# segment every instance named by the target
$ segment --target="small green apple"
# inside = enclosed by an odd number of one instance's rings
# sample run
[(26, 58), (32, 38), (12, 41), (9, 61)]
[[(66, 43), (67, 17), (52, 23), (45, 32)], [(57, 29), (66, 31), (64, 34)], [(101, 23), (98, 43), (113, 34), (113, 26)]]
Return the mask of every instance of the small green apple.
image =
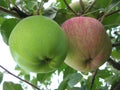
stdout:
[(33, 72), (37, 72), (42, 73), (49, 72), (55, 70), (63, 63), (66, 56), (67, 51), (68, 47), (67, 44), (67, 40), (64, 32), (58, 24), (52, 20), (46, 17), (42, 16), (37, 16), (31, 16), (24, 19), (19, 22), (15, 27), (11, 33), (9, 40), (10, 51), (11, 51), (13, 57), (19, 66), (25, 70), (26, 71)]
[(69, 45), (69, 49), (67, 57), (66, 55), (65, 63), (70, 66), (76, 70), (78, 70), (82, 72), (86, 72), (93, 71), (95, 70), (105, 62), (109, 57), (111, 53), (112, 47), (112, 45), (110, 39), (105, 31), (105, 30), (102, 24), (97, 20), (93, 18), (89, 17), (84, 17), (80, 16), (82, 17), (75, 17), (67, 20), (63, 23), (62, 27), (65, 32), (68, 39)]

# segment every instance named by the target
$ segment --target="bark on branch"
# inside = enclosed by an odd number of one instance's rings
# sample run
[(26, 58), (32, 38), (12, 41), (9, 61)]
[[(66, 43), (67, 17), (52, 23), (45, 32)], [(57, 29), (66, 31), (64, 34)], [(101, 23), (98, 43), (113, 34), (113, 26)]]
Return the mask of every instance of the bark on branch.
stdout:
[(29, 82), (23, 79), (12, 73), (2, 66), (0, 64), (0, 68), (1, 68), (11, 75), (24, 82), (28, 84), (38, 90), (42, 90), (40, 89), (36, 86)]
[(120, 64), (115, 61), (111, 58), (110, 58), (106, 61), (111, 65), (115, 68), (115, 69), (120, 70)]

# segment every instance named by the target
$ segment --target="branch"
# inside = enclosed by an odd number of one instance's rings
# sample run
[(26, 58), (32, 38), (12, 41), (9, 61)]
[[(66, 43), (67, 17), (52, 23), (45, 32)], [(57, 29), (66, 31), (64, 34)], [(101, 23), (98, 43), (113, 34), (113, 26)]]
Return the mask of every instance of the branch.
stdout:
[(83, 14), (84, 14), (84, 4), (82, 0), (79, 0), (80, 6), (80, 13)]
[(14, 11), (19, 15), (20, 18), (24, 18), (30, 16), (32, 16), (32, 14), (29, 15), (20, 10), (19, 7), (16, 6), (10, 9)]
[(72, 12), (77, 16), (79, 15), (70, 7), (66, 1), (67, 0), (63, 0), (68, 9), (72, 11), (70, 12)]
[(91, 85), (89, 90), (92, 90), (92, 88), (94, 84), (95, 79), (98, 71), (98, 70), (97, 68), (95, 72), (93, 72), (93, 75)]
[(40, 90), (40, 89), (31, 83), (19, 77), (7, 70), (7, 69), (0, 65), (1, 68), (11, 75), (24, 82), (30, 85), (38, 90)]
[(120, 45), (120, 42), (117, 42), (111, 45), (113, 46), (111, 47), (115, 47)]
[(20, 18), (18, 14), (7, 9), (1, 6), (0, 7), (0, 11), (1, 11), (14, 16), (18, 18)]
[[(101, 22), (102, 22), (104, 18), (105, 18), (107, 14), (109, 14), (110, 11), (120, 3), (119, 1), (118, 3), (113, 6), (107, 11), (105, 12), (103, 16), (99, 19), (100, 21)], [(112, 1), (113, 0), (111, 0), (110, 4)]]
[(115, 69), (120, 70), (120, 64), (116, 62), (113, 60), (111, 59), (113, 58), (110, 58), (106, 61), (111, 65), (115, 68)]
[(105, 17), (109, 16), (118, 12), (120, 12), (120, 9), (119, 9), (117, 10), (116, 10), (112, 12), (105, 15)]
[(44, 0), (40, 1), (42, 2), (38, 2), (38, 6), (37, 13), (39, 16), (41, 13), (41, 9), (44, 3)]

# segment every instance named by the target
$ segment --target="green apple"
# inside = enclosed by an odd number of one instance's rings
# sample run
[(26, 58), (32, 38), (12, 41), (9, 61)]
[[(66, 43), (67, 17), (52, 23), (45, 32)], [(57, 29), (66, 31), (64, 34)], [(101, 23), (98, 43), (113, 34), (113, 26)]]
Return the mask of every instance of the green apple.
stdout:
[(62, 25), (62, 27), (65, 32), (68, 39), (69, 45), (69, 50), (65, 60), (65, 63), (70, 66), (76, 70), (78, 70), (82, 72), (87, 72), (96, 70), (100, 66), (108, 59), (111, 53), (112, 47), (112, 45), (110, 39), (107, 34), (102, 24), (97, 20), (93, 18), (89, 17), (85, 17), (79, 16), (81, 17), (74, 17), (65, 21)]
[(24, 19), (19, 22), (15, 27), (11, 33), (9, 40), (10, 51), (11, 51), (13, 57), (19, 66), (25, 70), (25, 71), (32, 72), (37, 72), (42, 73), (49, 72), (55, 70), (63, 63), (67, 53), (68, 48), (67, 41), (66, 37), (64, 32), (58, 24), (52, 20), (46, 17), (42, 16), (37, 16), (37, 15), (35, 16), (31, 16)]

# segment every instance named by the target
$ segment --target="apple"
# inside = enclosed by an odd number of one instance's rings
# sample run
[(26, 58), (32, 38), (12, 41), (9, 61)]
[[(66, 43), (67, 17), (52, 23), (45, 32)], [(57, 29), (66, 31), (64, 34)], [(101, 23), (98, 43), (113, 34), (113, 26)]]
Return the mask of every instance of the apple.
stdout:
[(11, 53), (14, 59), (21, 68), (28, 72), (44, 73), (49, 72), (55, 70), (63, 63), (67, 53), (68, 47), (68, 45), (66, 37), (64, 32), (58, 24), (54, 21), (53, 20), (43, 16), (39, 16), (35, 15), (37, 16), (31, 16), (24, 19), (19, 22), (15, 27), (11, 33), (9, 40), (9, 44)]
[(68, 40), (69, 46), (68, 54), (67, 55), (65, 61), (65, 63), (76, 70), (78, 70), (82, 72), (86, 72), (93, 71), (95, 70), (105, 62), (109, 57), (111, 53), (112, 47), (112, 45), (110, 39), (107, 34), (102, 24), (97, 20), (93, 18), (89, 17), (84, 17), (80, 16), (78, 17), (74, 17), (65, 21), (62, 25), (62, 27), (66, 34)]

